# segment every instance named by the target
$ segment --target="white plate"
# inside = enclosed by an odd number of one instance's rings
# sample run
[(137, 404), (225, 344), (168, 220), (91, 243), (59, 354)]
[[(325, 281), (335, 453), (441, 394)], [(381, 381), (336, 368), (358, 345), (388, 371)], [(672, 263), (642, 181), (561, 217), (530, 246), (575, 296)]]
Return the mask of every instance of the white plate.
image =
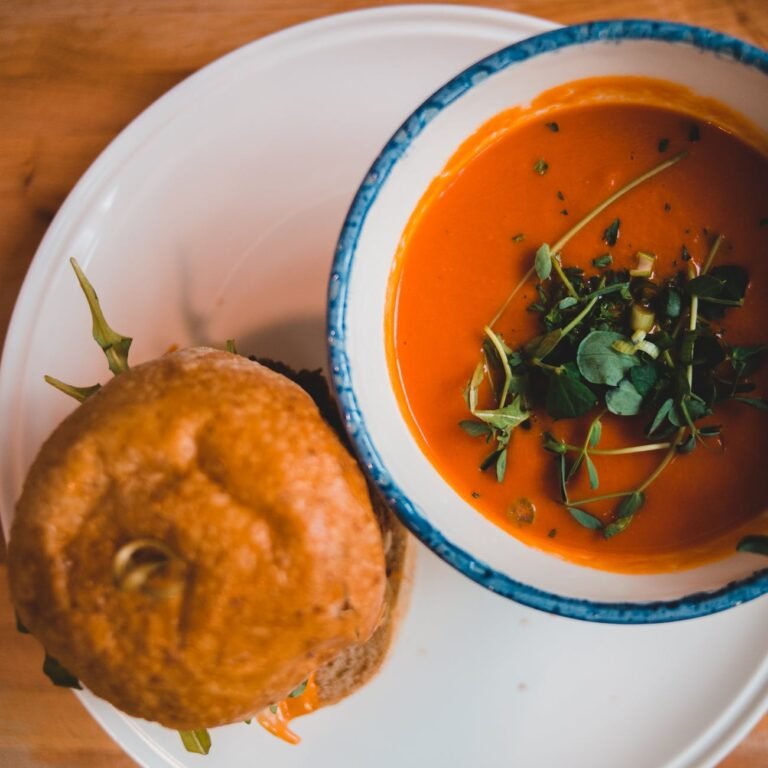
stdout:
[[(133, 361), (161, 354), (172, 343), (216, 343), (235, 336), (241, 350), (276, 356), (296, 365), (321, 365), (325, 358), (323, 325), (326, 278), (338, 230), (359, 181), (389, 134), (432, 88), (489, 51), (551, 26), (543, 21), (505, 13), (452, 6), (410, 6), (347, 14), (300, 26), (241, 49), (187, 80), (142, 115), (104, 152), (69, 197), (45, 237), (24, 284), (9, 331), (0, 376), (2, 519), (6, 530), (26, 470), (41, 442), (72, 405), (41, 382), (45, 372), (80, 385), (107, 377), (102, 357), (90, 338), (88, 312), (66, 260), (75, 255), (88, 270), (116, 330), (134, 335)], [(661, 626), (610, 626), (575, 622), (525, 609), (478, 587), (420, 548), (412, 603), (392, 655), (383, 672), (359, 694), (296, 724), (305, 742), (298, 748), (281, 743), (255, 726), (238, 725), (213, 731), (214, 747), (208, 758), (186, 755), (175, 733), (126, 717), (86, 693), (81, 698), (96, 719), (141, 765), (233, 768), (240, 765), (391, 768), (395, 766), (567, 768), (676, 768), (714, 765), (760, 717), (768, 700), (768, 599), (702, 619)]]

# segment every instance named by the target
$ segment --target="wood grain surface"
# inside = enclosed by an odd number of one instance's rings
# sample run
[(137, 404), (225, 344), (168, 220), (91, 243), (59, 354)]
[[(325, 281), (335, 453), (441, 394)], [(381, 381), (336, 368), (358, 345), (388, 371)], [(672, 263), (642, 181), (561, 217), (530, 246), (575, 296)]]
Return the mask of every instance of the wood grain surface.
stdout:
[[(0, 0), (0, 343), (4, 340), (10, 315), (25, 272), (50, 221), (78, 178), (118, 132), (160, 95), (199, 68), (232, 49), (287, 26), (334, 13), (386, 4), (351, 0)], [(98, 728), (69, 692), (51, 687), (40, 672), (41, 650), (34, 640), (16, 632), (7, 586), (0, 540), (0, 768), (131, 768), (135, 764)], [(540, 16), (564, 23), (621, 16), (670, 19), (708, 26), (768, 48), (768, 0), (484, 0), (483, 5)], [(766, 768), (768, 764), (768, 716), (722, 764), (720, 768)]]

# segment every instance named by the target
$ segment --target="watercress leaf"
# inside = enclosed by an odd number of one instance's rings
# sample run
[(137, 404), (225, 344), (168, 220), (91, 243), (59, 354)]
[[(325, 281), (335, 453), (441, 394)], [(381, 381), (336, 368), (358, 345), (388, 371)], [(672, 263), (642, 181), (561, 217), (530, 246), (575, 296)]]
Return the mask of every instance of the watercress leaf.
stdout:
[(739, 378), (749, 376), (757, 370), (762, 362), (766, 351), (768, 351), (768, 345), (757, 345), (753, 346), (735, 346), (730, 349), (729, 355), (732, 367)]
[(562, 338), (562, 329), (556, 328), (543, 336), (535, 340), (536, 342), (531, 351), (532, 356), (542, 360), (555, 348)]
[(545, 243), (543, 244), (537, 249), (535, 257), (534, 265), (537, 276), (541, 282), (545, 280), (550, 276), (552, 268), (552, 258), (549, 245)]
[(693, 363), (694, 349), (699, 330), (685, 330), (683, 333), (680, 348), (680, 362), (684, 365), (688, 365)]
[(708, 425), (699, 428), (699, 434), (703, 437), (712, 437), (720, 435), (722, 428), (720, 425)]
[(629, 369), (629, 379), (639, 394), (644, 397), (652, 390), (658, 379), (658, 373), (657, 366), (652, 363), (645, 363)]
[(686, 290), (688, 294), (694, 296), (715, 298), (721, 296), (724, 289), (724, 282), (711, 274), (703, 274), (689, 281), (686, 285)]
[(528, 419), (530, 415), (522, 402), (522, 398), (519, 395), (514, 397), (510, 403), (503, 408), (492, 410), (477, 410), (473, 413), (477, 418), (494, 428), (504, 430), (510, 430), (515, 428)]
[(559, 455), (566, 453), (567, 449), (564, 443), (556, 438), (550, 432), (543, 432), (543, 448), (548, 451)]
[(500, 455), (502, 450), (497, 449), (492, 452), (484, 458), (479, 467), (481, 471), (485, 471), (494, 466)]
[(563, 310), (569, 308), (578, 304), (578, 300), (572, 296), (567, 296), (560, 301), (557, 306), (559, 310)]
[(670, 334), (663, 331), (658, 331), (647, 335), (647, 339), (655, 344), (662, 351), (666, 350), (672, 347), (674, 343), (674, 339)]
[(646, 433), (649, 436), (656, 432), (672, 411), (674, 403), (673, 398), (668, 398), (662, 403)]
[(685, 408), (685, 410), (690, 417), (694, 421), (709, 415), (710, 414), (710, 410), (702, 399), (695, 395), (690, 395), (683, 398), (680, 405)]
[(621, 294), (623, 299), (631, 300), (631, 294), (624, 295), (624, 291), (628, 291), (630, 283), (628, 282), (619, 282), (599, 288), (581, 297), (582, 301), (587, 302), (593, 298), (597, 297), (601, 297), (617, 293)]
[(496, 462), (496, 474), (497, 482), (502, 483), (506, 472), (507, 462), (508, 449), (505, 447), (500, 453)]
[(606, 404), (609, 410), (616, 415), (627, 416), (637, 415), (640, 412), (642, 404), (642, 396), (637, 390), (630, 380), (625, 379), (620, 382), (619, 386), (608, 390), (605, 397)]
[(638, 360), (633, 356), (617, 352), (611, 345), (616, 341), (625, 340), (621, 334), (612, 331), (600, 330), (595, 330), (586, 335), (579, 345), (576, 358), (578, 368), (582, 376), (590, 383), (614, 386), (620, 382), (628, 370), (638, 364)]
[(591, 489), (597, 489), (599, 486), (599, 480), (597, 471), (593, 461), (588, 453), (584, 455), (585, 463), (587, 468), (590, 485)]
[(600, 419), (596, 419), (591, 426), (589, 438), (589, 447), (593, 448), (597, 447), (600, 441), (602, 433), (602, 423)]
[(645, 494), (640, 491), (636, 491), (624, 497), (617, 507), (615, 513), (617, 518), (621, 518), (633, 515), (642, 508), (645, 502)]
[(573, 418), (586, 414), (597, 402), (597, 398), (590, 388), (582, 381), (578, 374), (566, 366), (560, 374), (552, 373), (548, 375), (548, 383), (546, 399), (546, 409), (548, 414), (555, 419), (566, 418)]
[(558, 456), (558, 477), (562, 503), (567, 503), (569, 498), (567, 491), (566, 464), (566, 457), (564, 452)]
[(180, 737), (185, 748), (188, 752), (205, 755), (209, 753), (211, 746), (211, 740), (208, 731), (204, 729), (199, 729), (195, 730), (182, 730), (178, 731)]
[(621, 517), (605, 526), (603, 530), (603, 534), (606, 539), (614, 536), (622, 532), (628, 528), (634, 518), (631, 516), (624, 516), (626, 517)]
[(492, 429), (488, 424), (472, 420), (461, 420), (458, 425), (470, 436), (474, 437), (491, 434)]
[(759, 344), (761, 345), (745, 346), (734, 346), (730, 348), (730, 356), (733, 361), (744, 361), (768, 351), (768, 344)]
[(736, 396), (731, 399), (751, 406), (759, 410), (764, 411), (768, 411), (768, 401), (764, 398), (752, 398), (740, 396)]
[(681, 454), (687, 454), (693, 452), (696, 446), (696, 439), (695, 435), (692, 431), (686, 439), (681, 442), (677, 445), (677, 452)]
[(582, 463), (585, 454), (582, 451), (576, 458), (572, 464), (569, 470), (566, 478), (566, 482), (570, 482), (571, 479), (575, 476), (579, 469)]
[(616, 243), (619, 236), (620, 228), (620, 218), (615, 218), (608, 227), (604, 230), (603, 239), (606, 244), (610, 246), (615, 246)]
[(711, 370), (724, 361), (726, 356), (725, 352), (720, 342), (717, 337), (710, 333), (701, 333), (696, 337), (693, 350), (693, 365), (707, 365)]
[(611, 253), (606, 253), (592, 259), (592, 264), (597, 268), (604, 269), (611, 265), (613, 260)]
[(598, 530), (603, 528), (603, 524), (601, 520), (594, 516), (578, 508), (572, 507), (568, 507), (569, 512), (576, 522), (586, 528), (594, 530)]
[(51, 681), (56, 686), (82, 690), (79, 680), (66, 669), (58, 660), (46, 653), (43, 664), (43, 672)]
[(768, 536), (764, 535), (749, 535), (744, 537), (738, 542), (737, 547), (738, 551), (764, 555), (768, 555)]
[(485, 365), (481, 362), (476, 367), (470, 380), (466, 386), (464, 392), (465, 401), (469, 410), (474, 413), (477, 407), (478, 401), (478, 390), (485, 376)]
[(749, 282), (749, 277), (747, 272), (743, 267), (736, 265), (724, 265), (713, 267), (707, 274), (722, 282), (723, 286), (720, 297), (727, 300), (739, 301), (744, 298)]
[(634, 518), (637, 511), (642, 508), (645, 502), (645, 493), (636, 491), (624, 497), (617, 507), (615, 513), (615, 519), (603, 529), (603, 534), (605, 538), (609, 538), (622, 532), (628, 528)]
[(664, 314), (671, 318), (676, 318), (680, 316), (682, 308), (682, 298), (679, 292), (670, 288), (663, 293), (661, 307)]

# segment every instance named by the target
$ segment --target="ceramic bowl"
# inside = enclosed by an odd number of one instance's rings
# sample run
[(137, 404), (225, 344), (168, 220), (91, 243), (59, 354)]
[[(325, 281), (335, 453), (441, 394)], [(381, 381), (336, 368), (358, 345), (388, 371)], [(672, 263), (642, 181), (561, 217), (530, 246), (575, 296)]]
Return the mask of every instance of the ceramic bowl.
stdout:
[(410, 216), (430, 182), (438, 175), (459, 145), (492, 116), (512, 106), (529, 104), (537, 95), (564, 82), (602, 75), (638, 75), (670, 80), (723, 103), (768, 132), (768, 53), (725, 35), (685, 25), (649, 21), (623, 20), (591, 23), (554, 30), (510, 46), (468, 68), (430, 97), (407, 119), (378, 156), (357, 193), (340, 236), (329, 285), (328, 341), (332, 378), (351, 437), (372, 478), (411, 531), (444, 560), (486, 588), (537, 609), (585, 620), (625, 623), (650, 623), (692, 618), (729, 608), (768, 592), (768, 561), (759, 555), (740, 553), (707, 565), (671, 573), (624, 576), (572, 564), (521, 543), (474, 511), (441, 477), (420, 450), (399, 410), (387, 368), (384, 327), (387, 283), (399, 241)]

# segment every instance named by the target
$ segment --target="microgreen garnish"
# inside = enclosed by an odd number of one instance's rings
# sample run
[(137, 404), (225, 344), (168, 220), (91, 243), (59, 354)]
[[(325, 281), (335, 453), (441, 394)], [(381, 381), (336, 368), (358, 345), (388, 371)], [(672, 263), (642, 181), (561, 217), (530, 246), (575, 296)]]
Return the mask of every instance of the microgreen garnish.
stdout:
[[(721, 426), (708, 421), (720, 402), (727, 400), (768, 412), (768, 399), (751, 393), (754, 387), (749, 378), (768, 355), (768, 344), (730, 346), (721, 338), (719, 321), (727, 312), (744, 304), (749, 281), (746, 270), (734, 264), (714, 264), (725, 239), (716, 236), (698, 272), (685, 244), (679, 253), (687, 268), (670, 277), (654, 278), (656, 254), (638, 250), (634, 267), (629, 270), (612, 270), (613, 258), (609, 251), (591, 260), (598, 273), (590, 275), (563, 262), (563, 248), (583, 228), (631, 190), (687, 157), (681, 152), (650, 169), (609, 196), (554, 243), (542, 243), (534, 252), (531, 266), (484, 330), (483, 357), (465, 389), (466, 404), (474, 419), (461, 421), (460, 427), (471, 437), (484, 439), (490, 449), (479, 467), (494, 471), (501, 483), (514, 454), (510, 453), (513, 429), (530, 421), (538, 406), (553, 420), (584, 417), (600, 404), (601, 412), (591, 420), (582, 440), (572, 446), (548, 431), (543, 434), (543, 448), (555, 455), (561, 500), (573, 521), (608, 540), (626, 530), (647, 502), (649, 489), (675, 459), (695, 452), (697, 445), (722, 441)], [(600, 463), (615, 456), (662, 452), (656, 468), (635, 488), (611, 490), (584, 498), (570, 498), (569, 485), (582, 471), (593, 491), (600, 487)], [(513, 350), (493, 328), (519, 291), (535, 274), (538, 299), (528, 307), (540, 317), (541, 333)], [(609, 448), (600, 448), (604, 419), (643, 417), (646, 442)], [(602, 232), (606, 245), (615, 246), (621, 234), (621, 218), (613, 217)], [(614, 502), (613, 513), (592, 514), (588, 506), (602, 502)], [(490, 405), (481, 407), (480, 387), (487, 378), (491, 395)], [(668, 150), (669, 139), (659, 141), (659, 152)]]
[(92, 316), (93, 326), (93, 337), (105, 353), (110, 371), (115, 375), (128, 369), (128, 353), (133, 339), (121, 335), (113, 330), (108, 324), (101, 309), (98, 298), (92, 286), (85, 276), (76, 260), (72, 257), (70, 261), (87, 301)]
[(559, 132), (559, 125), (558, 123), (553, 121), (554, 122), (549, 122), (545, 123), (545, 125), (550, 131), (555, 132)]
[(603, 241), (610, 246), (615, 246), (619, 235), (620, 227), (620, 219), (616, 217), (604, 231), (603, 236)]
[(182, 730), (178, 731), (180, 737), (185, 748), (188, 752), (205, 755), (209, 753), (211, 746), (211, 740), (208, 731), (204, 729), (199, 729), (195, 730)]
[(693, 123), (690, 128), (688, 136), (690, 142), (694, 143), (700, 141), (700, 130), (698, 124)]
[(533, 166), (533, 169), (535, 173), (542, 176), (546, 174), (549, 168), (549, 165), (544, 159), (540, 158), (536, 160)]
[(748, 535), (741, 539), (737, 545), (737, 550), (739, 551), (764, 555), (768, 555), (768, 536), (762, 535)]
[[(626, 194), (658, 174), (672, 167), (687, 156), (687, 152), (681, 152), (655, 166), (629, 182), (613, 193), (574, 225), (552, 246), (551, 253), (558, 257), (565, 246), (580, 231), (605, 210)], [(496, 324), (521, 288), (530, 280), (534, 273), (534, 267), (531, 267), (512, 290), (489, 324), (492, 328)], [(575, 291), (570, 290), (571, 295), (575, 295)]]
[(67, 384), (56, 378), (45, 374), (44, 380), (53, 387), (75, 399), (82, 402), (99, 390), (102, 385), (98, 384), (84, 387), (79, 387)]
[[(92, 317), (92, 329), (93, 337), (102, 349), (107, 359), (109, 370), (115, 375), (129, 369), (128, 353), (133, 339), (120, 335), (111, 328), (104, 317), (96, 292), (88, 280), (75, 259), (71, 257), (70, 262), (87, 301)], [(45, 381), (57, 389), (81, 402), (94, 394), (101, 388), (99, 384), (81, 387), (67, 384), (54, 377), (45, 375)]]
[(599, 530), (603, 528), (603, 522), (598, 518), (578, 508), (569, 506), (568, 511), (577, 523), (588, 529)]

